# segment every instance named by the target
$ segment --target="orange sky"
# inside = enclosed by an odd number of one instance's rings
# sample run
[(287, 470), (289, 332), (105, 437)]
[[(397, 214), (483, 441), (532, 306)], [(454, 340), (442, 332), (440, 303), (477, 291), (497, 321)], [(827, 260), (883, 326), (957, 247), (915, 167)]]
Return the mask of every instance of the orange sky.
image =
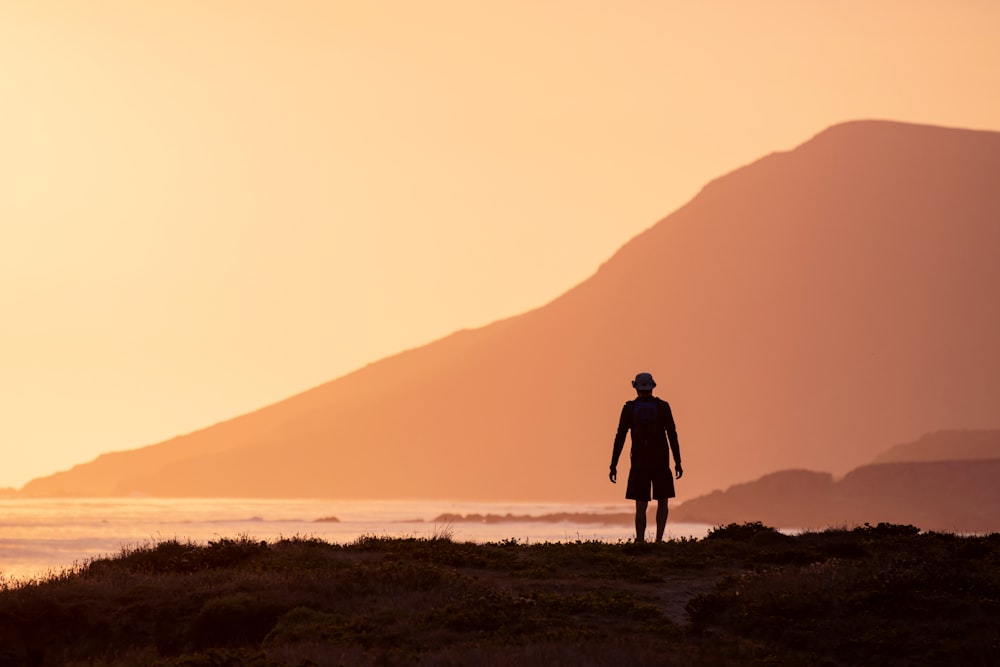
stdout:
[(13, 486), (114, 450), (146, 445), (251, 410), (406, 348), (542, 304), (588, 276), (624, 242), (689, 199), (709, 180), (769, 152), (791, 148), (834, 122), (871, 117), (1000, 131), (1000, 2), (604, 2), (573, 0), (298, 2), (64, 2), (6, 0), (0, 7), (0, 400), (1, 486)]

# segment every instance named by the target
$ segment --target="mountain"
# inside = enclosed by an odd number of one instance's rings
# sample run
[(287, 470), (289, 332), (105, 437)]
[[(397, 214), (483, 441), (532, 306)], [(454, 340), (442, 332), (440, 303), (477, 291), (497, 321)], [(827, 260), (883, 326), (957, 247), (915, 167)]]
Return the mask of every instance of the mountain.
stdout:
[(772, 527), (818, 529), (830, 526), (849, 526), (881, 522), (915, 525), (925, 530), (956, 532), (1000, 532), (1000, 486), (995, 482), (1000, 476), (1000, 459), (980, 460), (893, 463), (862, 466), (836, 482), (830, 474), (798, 470), (783, 471), (690, 500), (671, 510), (673, 521), (720, 524), (760, 521)]
[(923, 435), (915, 441), (897, 445), (875, 457), (873, 464), (859, 467), (837, 481), (831, 474), (804, 470), (785, 470), (685, 501), (671, 511), (674, 521), (721, 524), (761, 521), (770, 526), (785, 528), (812, 528), (882, 522), (912, 524), (927, 530), (970, 532), (1000, 532), (1000, 486), (995, 482), (1000, 476), (1000, 430), (943, 430)]
[(916, 441), (895, 446), (874, 458), (875, 463), (984, 459), (1000, 459), (1000, 430), (944, 430), (924, 435)]
[(1000, 133), (861, 120), (832, 127), (791, 151), (774, 153), (709, 183), (693, 200), (626, 244), (585, 281), (544, 307), (402, 353), (263, 409), (157, 445), (111, 455), (26, 484), (22, 495), (110, 495), (588, 500), (621, 502), (625, 485), (607, 482), (611, 443), (622, 402), (633, 395), (629, 382), (637, 371), (652, 371), (675, 412), (686, 474), (677, 484), (681, 500), (788, 467), (844, 472), (870, 461), (887, 445), (941, 429), (1000, 427), (995, 398), (1000, 394), (1000, 316), (995, 291), (1000, 283), (1000, 187)]

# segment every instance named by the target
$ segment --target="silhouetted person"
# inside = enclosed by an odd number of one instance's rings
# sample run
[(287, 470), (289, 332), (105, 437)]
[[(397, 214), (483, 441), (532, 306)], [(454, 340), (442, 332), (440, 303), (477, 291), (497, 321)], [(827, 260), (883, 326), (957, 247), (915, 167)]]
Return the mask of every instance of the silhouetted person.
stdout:
[(645, 542), (646, 512), (651, 495), (657, 500), (656, 523), (656, 542), (662, 541), (668, 514), (668, 499), (675, 496), (673, 478), (670, 468), (670, 452), (672, 451), (676, 469), (676, 478), (680, 479), (683, 473), (676, 427), (669, 404), (665, 401), (653, 396), (652, 391), (656, 385), (650, 373), (639, 373), (632, 384), (637, 393), (637, 398), (626, 402), (622, 410), (614, 443), (609, 476), (611, 483), (617, 482), (617, 465), (622, 452), (627, 431), (631, 430), (631, 464), (625, 497), (636, 502), (635, 526), (637, 542)]

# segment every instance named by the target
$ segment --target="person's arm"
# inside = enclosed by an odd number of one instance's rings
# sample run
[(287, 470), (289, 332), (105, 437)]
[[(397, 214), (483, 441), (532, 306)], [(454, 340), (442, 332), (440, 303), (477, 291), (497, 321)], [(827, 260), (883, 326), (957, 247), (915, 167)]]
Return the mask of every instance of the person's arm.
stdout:
[(629, 421), (628, 417), (630, 413), (628, 402), (622, 409), (614, 441), (609, 476), (612, 483), (616, 483), (617, 465), (624, 446), (625, 440), (629, 427)]
[(672, 412), (668, 403), (664, 401), (666, 409), (666, 430), (675, 465), (676, 473), (678, 480), (683, 474), (678, 436), (677, 431)]

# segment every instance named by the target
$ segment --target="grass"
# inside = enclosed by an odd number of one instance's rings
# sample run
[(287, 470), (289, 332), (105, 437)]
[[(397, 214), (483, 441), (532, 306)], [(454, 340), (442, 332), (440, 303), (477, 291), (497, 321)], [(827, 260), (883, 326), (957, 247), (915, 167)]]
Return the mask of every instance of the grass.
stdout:
[(33, 582), (0, 582), (0, 665), (160, 666), (491, 665), (885, 665), (1000, 665), (1000, 535), (959, 537), (886, 524), (789, 536), (757, 523), (717, 527), (704, 539), (645, 544), (591, 542), (520, 544), (513, 540), (489, 544), (457, 543), (446, 529), (429, 538), (364, 537), (343, 546), (303, 537), (262, 543), (242, 536), (201, 545), (170, 540), (133, 548)]

